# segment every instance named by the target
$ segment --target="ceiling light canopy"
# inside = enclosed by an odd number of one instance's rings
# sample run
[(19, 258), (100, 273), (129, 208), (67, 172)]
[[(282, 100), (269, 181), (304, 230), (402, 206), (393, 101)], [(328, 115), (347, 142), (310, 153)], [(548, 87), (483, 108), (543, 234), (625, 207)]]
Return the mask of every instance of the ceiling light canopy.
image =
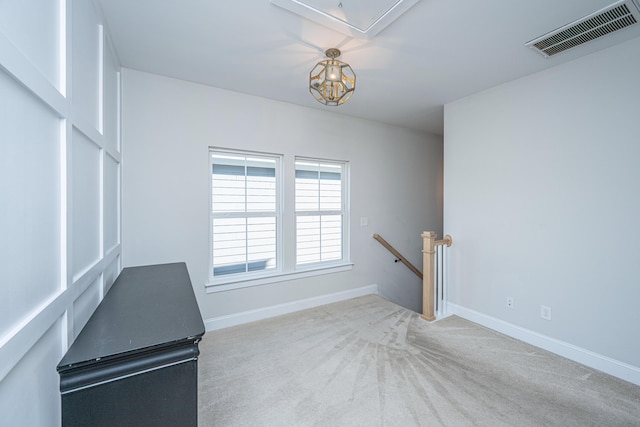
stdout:
[(356, 76), (349, 64), (336, 60), (341, 54), (340, 49), (332, 48), (324, 52), (329, 59), (317, 63), (310, 73), (309, 84), (309, 88), (310, 92), (318, 102), (331, 106), (335, 106), (343, 104), (352, 96), (355, 89)]

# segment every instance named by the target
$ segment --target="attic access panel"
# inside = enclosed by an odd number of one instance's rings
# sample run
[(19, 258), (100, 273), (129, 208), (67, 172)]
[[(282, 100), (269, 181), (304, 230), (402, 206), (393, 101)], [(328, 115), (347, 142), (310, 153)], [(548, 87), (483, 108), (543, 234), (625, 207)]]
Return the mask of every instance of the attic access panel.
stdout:
[(303, 17), (340, 32), (358, 38), (372, 38), (398, 18), (420, 0), (271, 0), (271, 3)]

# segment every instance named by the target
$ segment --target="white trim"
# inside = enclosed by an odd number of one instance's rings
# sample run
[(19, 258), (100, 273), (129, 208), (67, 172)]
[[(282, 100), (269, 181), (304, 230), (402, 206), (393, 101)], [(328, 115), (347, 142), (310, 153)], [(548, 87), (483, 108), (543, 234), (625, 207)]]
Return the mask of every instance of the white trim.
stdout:
[(394, 2), (392, 6), (380, 16), (374, 17), (376, 19), (365, 28), (360, 28), (346, 20), (341, 19), (328, 12), (310, 5), (303, 1), (299, 0), (271, 0), (271, 3), (284, 9), (346, 35), (357, 38), (364, 39), (371, 39), (392, 23), (420, 0), (401, 0)]
[[(73, 101), (73, 41), (82, 35), (73, 33), (74, 1), (60, 0), (57, 15), (49, 18), (58, 22), (58, 46), (47, 52), (58, 56), (58, 77), (43, 72), (8, 37), (0, 32), (0, 74), (14, 80), (14, 85), (58, 118), (60, 124), (59, 141), (48, 141), (59, 145), (59, 155), (57, 177), (59, 181), (58, 193), (54, 195), (59, 203), (58, 240), (59, 276), (50, 278), (54, 283), (59, 280), (55, 290), (47, 294), (29, 296), (28, 307), (22, 307), (16, 319), (0, 329), (0, 384), (21, 362), (26, 355), (33, 354), (44, 362), (39, 365), (49, 369), (57, 363), (73, 341), (75, 324), (74, 315), (74, 301), (93, 284), (103, 288), (105, 269), (109, 268), (116, 276), (121, 270), (121, 237), (115, 246), (105, 251), (103, 247), (104, 217), (104, 153), (113, 157), (118, 165), (117, 189), (119, 199), (121, 192), (120, 165), (121, 155), (113, 146), (111, 133), (104, 135), (104, 102), (106, 97), (116, 95), (120, 101), (119, 86), (117, 94), (104, 92), (104, 40), (108, 37), (103, 18), (99, 20), (100, 44), (98, 48), (99, 61), (98, 94), (100, 130), (80, 116), (77, 106)], [(74, 148), (72, 144), (74, 128), (84, 135), (101, 150), (100, 175), (99, 188), (92, 189), (100, 192), (100, 257), (79, 274), (73, 274), (73, 235), (79, 231), (73, 222), (73, 183), (83, 178), (73, 174)], [(37, 412), (41, 419), (49, 419), (58, 398), (58, 389), (44, 390), (46, 408)], [(58, 335), (56, 348), (50, 352), (36, 347), (39, 341), (49, 334)], [(121, 221), (121, 203), (118, 199), (117, 213), (119, 232)], [(36, 389), (29, 383), (23, 387), (26, 392)], [(118, 103), (118, 134), (114, 137), (119, 139), (120, 107)], [(99, 9), (96, 0), (91, 0), (94, 9)], [(22, 283), (16, 282), (11, 287), (19, 288)], [(21, 408), (15, 408), (14, 413), (19, 414)], [(113, 66), (119, 71), (119, 62)], [(55, 250), (50, 250), (52, 256), (56, 256)], [(36, 366), (31, 360), (28, 365)], [(80, 60), (87, 59), (81, 54)], [(83, 21), (86, 16), (78, 16)]]
[[(305, 269), (309, 265), (330, 265), (335, 262), (340, 263), (348, 262), (350, 258), (350, 198), (349, 194), (350, 184), (350, 174), (349, 176), (350, 165), (349, 161), (339, 160), (333, 160), (301, 156), (294, 156), (293, 185), (294, 206), (293, 217), (294, 245), (293, 261), (295, 270)], [(320, 217), (324, 215), (336, 215), (341, 217), (341, 256), (340, 260), (330, 261), (323, 260), (310, 263), (298, 263), (298, 250), (297, 225), (298, 217), (309, 216), (316, 216)], [(318, 192), (318, 208), (315, 210), (297, 210), (296, 206), (297, 200), (297, 180), (298, 162), (305, 163), (309, 166), (317, 166), (319, 171), (322, 164), (340, 167), (340, 173), (341, 203), (340, 210), (324, 210), (320, 209), (320, 192)], [(321, 178), (318, 176), (318, 185), (320, 185)]]
[(378, 286), (375, 284), (330, 294), (304, 299), (262, 308), (212, 318), (205, 321), (206, 331), (212, 331), (278, 316), (332, 303), (346, 300), (354, 298), (378, 293)]
[[(13, 327), (0, 337), (0, 361), (4, 361), (0, 365), (0, 382), (13, 369), (24, 355), (30, 351), (33, 346), (60, 317), (64, 316), (66, 312), (73, 309), (73, 303), (104, 271), (120, 254), (121, 249), (119, 245), (84, 273), (67, 288), (51, 295), (37, 307), (32, 310)], [(63, 341), (67, 339), (69, 345), (74, 340), (70, 337), (62, 337)], [(62, 351), (66, 352), (67, 348)]]
[(346, 271), (353, 269), (353, 263), (348, 263), (344, 264), (334, 265), (329, 266), (325, 265), (319, 267), (284, 273), (278, 272), (270, 276), (263, 276), (251, 279), (246, 278), (242, 278), (234, 282), (229, 282), (221, 283), (209, 282), (205, 285), (207, 293), (214, 293), (227, 291), (237, 289), (287, 281), (309, 277)]
[(6, 70), (7, 75), (15, 79), (26, 90), (54, 111), (59, 118), (68, 118), (68, 105), (65, 98), (54, 84), (47, 79), (30, 61), (1, 31), (0, 34), (0, 71)]
[(514, 338), (551, 352), (584, 365), (601, 371), (624, 380), (640, 386), (640, 368), (611, 358), (554, 338), (549, 337), (490, 316), (452, 303), (448, 303), (448, 313), (458, 316)]
[(59, 80), (57, 85), (62, 96), (66, 98), (67, 94), (67, 51), (68, 53), (67, 44), (67, 6), (66, 1), (59, 1), (59, 15), (58, 20), (59, 24), (58, 45), (58, 55), (59, 65), (58, 70), (59, 74), (58, 79)]
[[(209, 173), (209, 238), (209, 268), (208, 283), (231, 283), (235, 279), (225, 280), (226, 276), (218, 277), (213, 276), (214, 269), (213, 240), (214, 235), (213, 220), (221, 218), (235, 218), (239, 219), (254, 218), (275, 218), (275, 234), (276, 250), (275, 255), (276, 265), (272, 272), (259, 271), (251, 273), (239, 273), (243, 277), (237, 281), (248, 280), (252, 277), (263, 277), (274, 273), (279, 274), (283, 269), (283, 210), (284, 196), (283, 191), (284, 187), (283, 182), (284, 158), (283, 154), (266, 153), (254, 151), (240, 150), (212, 147), (208, 148)], [(225, 155), (244, 157), (245, 163), (250, 156), (275, 161), (274, 169), (275, 173), (274, 179), (276, 192), (275, 197), (275, 211), (247, 211), (245, 206), (245, 211), (231, 212), (213, 212), (213, 186), (212, 177), (215, 155)], [(248, 234), (245, 238), (245, 245), (248, 244), (249, 239)], [(245, 184), (245, 202), (247, 189)], [(245, 179), (247, 172), (245, 169)]]

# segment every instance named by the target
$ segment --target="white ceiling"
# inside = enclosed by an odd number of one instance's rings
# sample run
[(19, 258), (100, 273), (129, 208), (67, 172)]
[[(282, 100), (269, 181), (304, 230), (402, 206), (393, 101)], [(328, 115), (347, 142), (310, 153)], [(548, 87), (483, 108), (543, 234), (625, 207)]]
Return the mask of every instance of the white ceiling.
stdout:
[[(475, 1), (421, 0), (374, 38), (367, 40), (350, 37), (293, 14), (264, 0), (99, 0), (118, 55), (124, 67), (168, 76), (244, 93), (439, 134), (443, 132), (443, 105), (447, 103), (500, 84), (571, 60), (637, 35), (631, 28), (623, 30), (547, 59), (524, 46), (526, 42), (613, 3), (613, 0), (537, 0), (533, 1), (491, 0)], [(308, 91), (308, 76), (315, 63), (324, 59), (324, 51), (332, 46), (342, 50), (341, 60), (350, 64), (357, 75), (356, 94), (344, 105), (330, 108), (315, 101)], [(357, 0), (341, 0), (345, 3)]]

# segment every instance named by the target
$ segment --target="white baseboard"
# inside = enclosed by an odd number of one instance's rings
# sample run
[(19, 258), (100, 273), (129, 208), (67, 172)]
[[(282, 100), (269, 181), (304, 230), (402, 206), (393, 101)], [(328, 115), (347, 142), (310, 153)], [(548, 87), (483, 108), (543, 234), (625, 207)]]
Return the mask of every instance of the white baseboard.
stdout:
[(456, 315), (463, 318), (514, 338), (551, 352), (584, 365), (601, 371), (629, 382), (640, 386), (640, 368), (616, 360), (573, 345), (538, 333), (481, 313), (452, 303), (447, 303), (447, 315)]
[(206, 331), (211, 331), (265, 319), (323, 305), (346, 300), (362, 296), (374, 294), (378, 294), (378, 286), (375, 284), (345, 291), (309, 298), (276, 305), (242, 312), (232, 314), (208, 319), (204, 322)]

